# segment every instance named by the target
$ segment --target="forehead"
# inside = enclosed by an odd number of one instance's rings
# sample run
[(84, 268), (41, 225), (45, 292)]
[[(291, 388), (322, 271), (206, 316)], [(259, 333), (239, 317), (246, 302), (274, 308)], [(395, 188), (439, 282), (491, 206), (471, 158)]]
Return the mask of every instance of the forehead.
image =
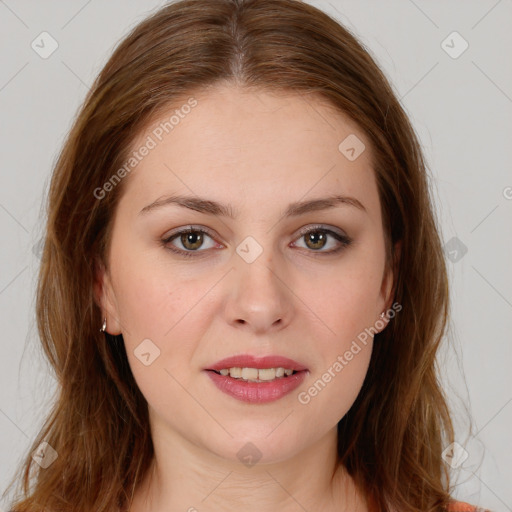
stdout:
[(314, 197), (337, 192), (358, 197), (370, 211), (378, 207), (378, 195), (373, 174), (370, 142), (364, 133), (351, 119), (316, 96), (281, 91), (274, 93), (243, 89), (235, 86), (218, 86), (189, 96), (171, 107), (149, 123), (132, 144), (131, 152), (137, 151), (145, 145), (152, 146), (127, 178), (125, 194), (148, 202), (164, 194), (178, 192), (207, 196), (238, 206), (255, 201), (258, 205), (295, 201), (305, 196)]

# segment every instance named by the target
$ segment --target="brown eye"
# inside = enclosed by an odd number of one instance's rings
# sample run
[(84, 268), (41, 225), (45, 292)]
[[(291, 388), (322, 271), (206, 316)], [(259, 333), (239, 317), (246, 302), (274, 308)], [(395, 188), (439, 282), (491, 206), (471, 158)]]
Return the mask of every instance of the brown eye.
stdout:
[(195, 250), (201, 247), (203, 240), (203, 236), (201, 232), (197, 231), (190, 231), (192, 232), (182, 233), (180, 237), (181, 242), (184, 248), (190, 250)]
[(327, 240), (327, 236), (325, 232), (317, 231), (312, 231), (307, 234), (304, 237), (307, 246), (311, 249), (315, 250), (322, 249), (326, 244)]
[(175, 232), (161, 241), (163, 245), (170, 250), (184, 256), (188, 256), (203, 255), (200, 253), (207, 253), (206, 249), (210, 249), (216, 246), (214, 236), (204, 229), (202, 228), (193, 228), (189, 227)]
[[(316, 252), (320, 254), (333, 254), (340, 251), (348, 246), (352, 243), (352, 239), (346, 235), (320, 226), (314, 226), (302, 230), (299, 234), (299, 240), (304, 240), (305, 248), (310, 250), (310, 252)], [(322, 250), (327, 246), (328, 250)]]

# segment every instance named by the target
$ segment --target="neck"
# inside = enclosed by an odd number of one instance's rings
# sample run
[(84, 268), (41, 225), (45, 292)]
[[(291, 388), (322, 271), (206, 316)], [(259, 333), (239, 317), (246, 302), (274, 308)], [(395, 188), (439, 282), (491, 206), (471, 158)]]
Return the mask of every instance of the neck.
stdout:
[(229, 512), (243, 510), (247, 512), (265, 511), (296, 512), (300, 510), (324, 512), (365, 511), (364, 501), (344, 467), (337, 464), (337, 433), (334, 429), (304, 450), (284, 460), (246, 465), (237, 460), (229, 460), (189, 441), (174, 431), (158, 429), (159, 435), (152, 435), (155, 454), (152, 465), (136, 492), (130, 512), (162, 512), (166, 511), (207, 512), (222, 511)]

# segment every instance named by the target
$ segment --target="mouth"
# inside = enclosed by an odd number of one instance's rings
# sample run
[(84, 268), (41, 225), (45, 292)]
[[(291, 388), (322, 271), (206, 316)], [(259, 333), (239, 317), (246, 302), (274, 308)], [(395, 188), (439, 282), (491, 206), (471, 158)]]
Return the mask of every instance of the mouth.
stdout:
[(286, 357), (269, 355), (264, 357), (257, 357), (249, 355), (239, 355), (224, 359), (204, 369), (215, 386), (224, 393), (240, 401), (255, 404), (261, 404), (276, 401), (288, 395), (304, 382), (309, 372), (308, 368), (302, 364)]
[(204, 370), (216, 373), (221, 376), (243, 381), (261, 383), (270, 382), (280, 379), (287, 379), (300, 372), (305, 372), (309, 369), (304, 365), (292, 359), (283, 356), (275, 355), (269, 355), (262, 357), (258, 357), (250, 355), (236, 355), (219, 361)]

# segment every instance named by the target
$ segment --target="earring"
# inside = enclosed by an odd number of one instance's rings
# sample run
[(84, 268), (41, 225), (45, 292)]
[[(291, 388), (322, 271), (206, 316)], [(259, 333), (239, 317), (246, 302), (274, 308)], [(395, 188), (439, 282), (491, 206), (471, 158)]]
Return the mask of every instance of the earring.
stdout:
[(100, 332), (105, 332), (107, 327), (107, 323), (106, 318), (105, 316), (101, 329), (100, 328)]
[(385, 316), (385, 312), (383, 312), (380, 314), (381, 318), (384, 318)]

